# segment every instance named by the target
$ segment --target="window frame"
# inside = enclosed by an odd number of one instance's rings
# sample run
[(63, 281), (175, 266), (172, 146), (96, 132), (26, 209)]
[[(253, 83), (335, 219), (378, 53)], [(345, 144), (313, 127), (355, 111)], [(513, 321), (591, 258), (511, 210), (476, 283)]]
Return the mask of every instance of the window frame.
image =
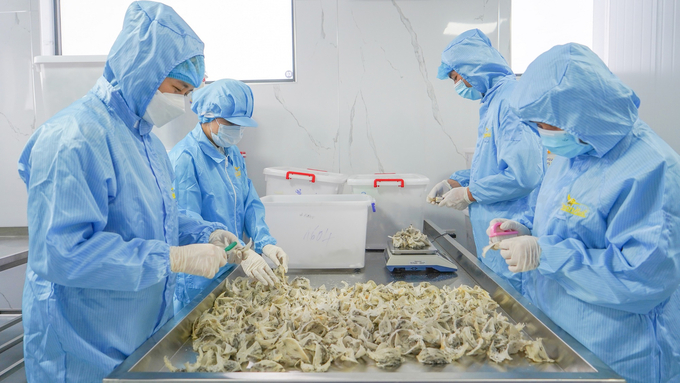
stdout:
[[(292, 78), (270, 79), (253, 79), (239, 80), (245, 83), (256, 83), (260, 84), (273, 83), (293, 83), (297, 82), (296, 39), (297, 41), (296, 24), (295, 0), (290, 0), (291, 12), (292, 42), (291, 46), (292, 54)], [(52, 13), (54, 44), (54, 55), (62, 56), (61, 12), (61, 0), (51, 0), (52, 4)], [(208, 80), (205, 84), (209, 84), (216, 80)]]

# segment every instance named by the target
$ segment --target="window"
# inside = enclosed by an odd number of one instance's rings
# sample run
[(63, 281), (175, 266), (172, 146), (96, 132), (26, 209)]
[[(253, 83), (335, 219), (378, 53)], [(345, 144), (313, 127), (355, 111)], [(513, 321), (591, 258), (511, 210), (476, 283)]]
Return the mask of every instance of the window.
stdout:
[(518, 74), (523, 73), (531, 62), (542, 53), (557, 45), (573, 42), (588, 46), (592, 49), (593, 35), (593, 0), (511, 0), (511, 66), (514, 72)]
[[(224, 78), (233, 78), (248, 82), (283, 81), (294, 81), (294, 49), (293, 2), (285, 0), (161, 0), (165, 4), (171, 6), (191, 27), (205, 44), (206, 73), (209, 81)], [(107, 55), (121, 28), (125, 12), (131, 1), (127, 0), (94, 1), (90, 0), (60, 0), (61, 55)]]

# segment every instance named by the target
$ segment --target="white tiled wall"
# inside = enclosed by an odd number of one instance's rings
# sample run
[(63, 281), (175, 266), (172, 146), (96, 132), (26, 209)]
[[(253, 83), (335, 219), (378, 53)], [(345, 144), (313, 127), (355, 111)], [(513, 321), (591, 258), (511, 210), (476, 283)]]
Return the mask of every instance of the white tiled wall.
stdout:
[[(442, 34), (450, 22), (470, 24), (498, 22), (499, 5), (508, 6), (508, 1), (462, 1), (440, 0), (380, 1), (297, 0), (296, 7), (297, 57), (297, 83), (251, 84), (255, 95), (255, 115), (260, 127), (247, 132), (239, 148), (247, 152), (249, 174), (258, 190), (264, 191), (263, 167), (283, 165), (318, 168), (349, 174), (382, 172), (417, 173), (427, 175), (433, 184), (466, 166), (462, 148), (475, 146), (478, 109), (476, 102), (464, 100), (455, 93), (452, 82), (435, 79), (441, 52), (454, 36)], [(426, 205), (426, 216), (442, 226), (463, 230), (463, 217), (459, 212)], [(498, 30), (489, 35), (495, 45), (498, 40)]]
[(19, 155), (28, 138), (35, 128), (35, 113), (33, 91), (33, 71), (32, 67), (33, 49), (40, 42), (34, 28), (39, 23), (39, 15), (36, 9), (37, 1), (21, 0), (2, 0), (0, 4), (0, 81), (3, 90), (0, 94), (0, 181), (0, 226), (26, 226), (26, 195), (25, 188), (18, 175), (16, 166)]

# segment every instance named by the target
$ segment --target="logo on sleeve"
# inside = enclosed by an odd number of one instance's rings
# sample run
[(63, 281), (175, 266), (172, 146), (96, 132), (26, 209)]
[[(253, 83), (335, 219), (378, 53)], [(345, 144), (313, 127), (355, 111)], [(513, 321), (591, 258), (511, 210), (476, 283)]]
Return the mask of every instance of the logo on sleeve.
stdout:
[(589, 207), (583, 204), (579, 203), (573, 198), (568, 194), (566, 204), (562, 204), (561, 210), (570, 214), (580, 217), (584, 218), (588, 215), (589, 211)]

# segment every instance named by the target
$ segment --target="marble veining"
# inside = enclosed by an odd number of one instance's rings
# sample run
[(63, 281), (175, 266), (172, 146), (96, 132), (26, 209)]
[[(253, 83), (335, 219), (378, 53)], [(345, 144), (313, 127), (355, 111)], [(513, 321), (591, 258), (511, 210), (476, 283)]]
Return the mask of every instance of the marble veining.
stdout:
[(282, 99), (280, 87), (279, 85), (273, 85), (274, 94), (276, 99), (281, 105), (290, 115), (295, 121), (298, 127), (304, 130), (307, 135), (309, 139), (316, 148), (317, 154), (319, 149), (331, 150), (331, 148), (323, 145), (313, 137), (309, 130), (302, 125), (299, 120), (292, 111), (286, 105), (283, 99)]
[(363, 95), (363, 91), (360, 91), (361, 100), (364, 106), (365, 115), (366, 123), (366, 130), (368, 142), (372, 149), (378, 164), (378, 168), (380, 173), (384, 173), (385, 171), (382, 163), (378, 154), (377, 148), (372, 134), (370, 121), (369, 116), (368, 108)]
[(414, 53), (419, 65), (419, 70), (427, 89), (427, 93), (432, 105), (432, 113), (435, 120), (438, 124), (443, 132), (450, 140), (457, 154), (463, 158), (466, 158), (459, 150), (455, 142), (449, 133), (444, 128), (444, 123), (442, 119), (436, 95), (431, 80), (430, 82), (422, 47), (418, 42), (418, 37), (409, 19), (404, 14), (401, 8), (396, 2), (396, 0), (392, 0), (392, 3), (398, 12), (402, 23), (410, 35), (411, 37), (411, 44), (413, 47)]

